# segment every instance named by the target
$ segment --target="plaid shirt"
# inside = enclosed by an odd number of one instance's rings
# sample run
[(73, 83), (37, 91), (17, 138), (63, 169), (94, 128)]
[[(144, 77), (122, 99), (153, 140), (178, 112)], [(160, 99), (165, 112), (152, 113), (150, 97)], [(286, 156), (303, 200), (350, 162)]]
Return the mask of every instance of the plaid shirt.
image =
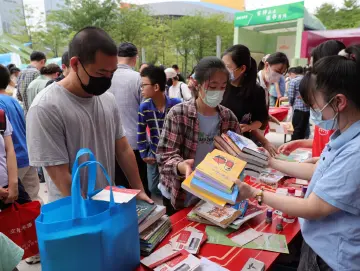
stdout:
[(17, 98), (24, 103), (24, 111), (25, 115), (26, 115), (29, 109), (28, 99), (27, 92), (28, 87), (33, 80), (37, 78), (40, 74), (40, 72), (34, 67), (30, 65), (26, 69), (21, 72), (18, 79), (18, 87)]
[(289, 84), (288, 90), (288, 94), (289, 104), (294, 108), (292, 109), (301, 111), (305, 112), (309, 112), (310, 111), (310, 107), (306, 105), (301, 97), (299, 90), (299, 88), (301, 81), (303, 78), (303, 76), (297, 76), (297, 77), (291, 80)]
[[(179, 163), (185, 160), (195, 158), (197, 147), (199, 131), (199, 121), (197, 117), (197, 110), (195, 100), (191, 100), (174, 106), (167, 115), (165, 121), (163, 129), (159, 143), (158, 142), (157, 155), (161, 182), (171, 193), (171, 201), (173, 206), (177, 209), (184, 208), (184, 204), (186, 197), (186, 192), (181, 188), (181, 184), (184, 179), (184, 176), (179, 176), (177, 167)], [(232, 111), (220, 105), (218, 109), (220, 117), (220, 129), (219, 133), (224, 133), (230, 130), (240, 134), (240, 127), (237, 119)]]

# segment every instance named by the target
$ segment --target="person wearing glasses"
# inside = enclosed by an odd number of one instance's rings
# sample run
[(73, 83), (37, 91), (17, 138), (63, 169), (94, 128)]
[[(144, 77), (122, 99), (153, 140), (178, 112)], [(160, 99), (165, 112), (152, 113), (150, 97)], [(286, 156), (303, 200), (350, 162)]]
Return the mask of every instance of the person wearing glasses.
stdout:
[[(165, 94), (166, 84), (166, 76), (164, 70), (159, 67), (154, 66), (150, 66), (143, 69), (141, 73), (142, 85), (141, 84), (142, 94), (145, 100), (140, 106), (138, 114), (138, 123), (137, 142), (139, 151), (143, 161), (147, 164), (148, 178), (148, 186), (151, 193), (160, 196), (162, 195), (158, 187), (160, 174), (156, 160), (156, 153), (157, 147), (161, 133), (164, 124), (164, 120), (167, 114), (172, 107), (181, 102), (181, 100), (177, 98), (170, 98)], [(148, 149), (147, 126), (150, 132), (149, 139), (150, 137), (150, 147)]]

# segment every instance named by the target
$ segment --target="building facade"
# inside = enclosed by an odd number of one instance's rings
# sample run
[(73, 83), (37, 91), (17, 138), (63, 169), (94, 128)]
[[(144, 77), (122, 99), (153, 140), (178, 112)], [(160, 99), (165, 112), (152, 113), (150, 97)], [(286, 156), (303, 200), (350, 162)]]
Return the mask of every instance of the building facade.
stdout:
[(0, 0), (0, 24), (1, 22), (0, 30), (0, 34), (5, 33), (15, 33), (16, 29), (13, 28), (13, 24), (20, 20), (24, 20), (24, 10), (23, 1), (21, 0)]
[(48, 15), (49, 13), (49, 12), (61, 9), (61, 7), (65, 5), (65, 0), (44, 0), (45, 14)]

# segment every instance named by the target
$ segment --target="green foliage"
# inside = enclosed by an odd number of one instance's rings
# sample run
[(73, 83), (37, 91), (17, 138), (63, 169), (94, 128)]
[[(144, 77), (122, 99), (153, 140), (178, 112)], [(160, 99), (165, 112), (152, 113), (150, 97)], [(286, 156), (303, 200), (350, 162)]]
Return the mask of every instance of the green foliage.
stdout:
[[(81, 29), (87, 26), (96, 26), (102, 28), (110, 34), (117, 44), (126, 41), (134, 43), (140, 50), (145, 48), (146, 56), (146, 62), (168, 66), (177, 63), (185, 74), (189, 73), (197, 62), (204, 57), (216, 54), (216, 36), (221, 35), (223, 51), (233, 44), (233, 24), (220, 15), (214, 15), (208, 16), (200, 13), (193, 16), (187, 16), (179, 18), (169, 17), (153, 17), (144, 6), (133, 6), (120, 8), (120, 0), (66, 0), (63, 8), (46, 15), (46, 22), (42, 22), (34, 16), (35, 12), (30, 8), (26, 7), (26, 20), (16, 22), (14, 27), (19, 30), (15, 38), (23, 43), (32, 41), (34, 49), (44, 51), (50, 57), (59, 57), (66, 48), (72, 36)], [(145, 62), (140, 52), (140, 62)]]
[(337, 8), (333, 5), (329, 3), (325, 3), (318, 8), (315, 15), (319, 18), (328, 29), (337, 29), (356, 28), (360, 26), (360, 7), (357, 0), (344, 0), (341, 8)]

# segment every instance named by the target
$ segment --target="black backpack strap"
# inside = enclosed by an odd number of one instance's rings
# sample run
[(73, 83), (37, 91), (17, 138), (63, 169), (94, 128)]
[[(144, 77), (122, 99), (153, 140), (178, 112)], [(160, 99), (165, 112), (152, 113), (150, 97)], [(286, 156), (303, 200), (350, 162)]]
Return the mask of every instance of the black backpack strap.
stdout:
[(4, 134), (6, 130), (6, 118), (5, 111), (1, 109), (0, 110), (0, 133), (3, 137), (4, 135)]
[(180, 83), (180, 91), (181, 97), (184, 101), (184, 99), (181, 86), (182, 86), (183, 83)]

